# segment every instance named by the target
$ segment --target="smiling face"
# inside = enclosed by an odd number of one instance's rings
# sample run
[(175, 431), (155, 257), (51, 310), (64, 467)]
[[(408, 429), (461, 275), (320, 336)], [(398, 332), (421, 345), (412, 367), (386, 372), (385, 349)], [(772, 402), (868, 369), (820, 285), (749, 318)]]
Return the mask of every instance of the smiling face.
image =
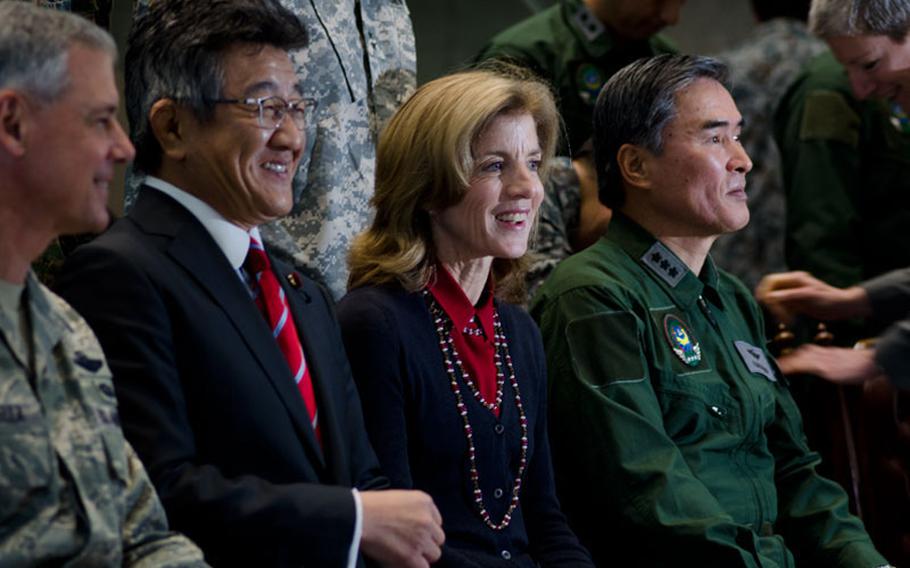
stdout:
[(675, 95), (676, 115), (665, 128), (663, 134), (663, 150), (658, 156), (645, 151), (643, 160), (649, 191), (634, 190), (626, 193), (632, 198), (648, 200), (648, 208), (671, 236), (713, 237), (745, 227), (749, 219), (746, 194), (746, 173), (753, 167), (739, 140), (742, 118), (727, 90), (717, 81), (702, 78)]
[[(182, 166), (183, 173), (182, 188), (205, 201), (230, 221), (248, 228), (287, 214), (292, 207), (292, 182), (304, 145), (304, 135), (289, 117), (285, 117), (278, 128), (265, 128), (260, 125), (257, 105), (225, 103), (216, 105), (213, 120), (201, 123), (185, 114), (184, 146), (186, 153)], [(223, 99), (242, 99), (278, 96), (288, 100), (298, 99), (297, 78), (287, 53), (276, 47), (241, 45), (230, 48), (223, 57), (224, 78)]]
[(869, 35), (865, 36), (837, 36), (825, 39), (834, 55), (845, 68), (847, 72), (851, 88), (857, 98), (862, 99), (874, 97), (898, 101), (904, 109), (910, 109), (910, 86), (902, 86), (895, 76), (895, 72), (910, 71), (910, 42), (905, 38), (902, 42), (898, 42), (887, 36), (881, 35)]
[(543, 188), (538, 173), (541, 156), (535, 121), (531, 115), (523, 113), (498, 115), (472, 144), (474, 167), (469, 186), (460, 202), (431, 215), (431, 228), (438, 258), (446, 264), (486, 258), (518, 258), (525, 254), (532, 225), (543, 196)]
[(32, 101), (29, 107), (34, 110), (27, 131), (25, 162), (22, 169), (30, 178), (26, 184), (31, 190), (30, 199), (35, 211), (48, 220), (52, 220), (54, 232), (60, 234), (103, 231), (110, 217), (107, 210), (108, 186), (114, 175), (114, 165), (133, 159), (134, 150), (116, 118), (118, 94), (114, 78), (112, 56), (104, 51), (75, 44), (68, 51), (69, 84), (57, 100), (45, 105)]

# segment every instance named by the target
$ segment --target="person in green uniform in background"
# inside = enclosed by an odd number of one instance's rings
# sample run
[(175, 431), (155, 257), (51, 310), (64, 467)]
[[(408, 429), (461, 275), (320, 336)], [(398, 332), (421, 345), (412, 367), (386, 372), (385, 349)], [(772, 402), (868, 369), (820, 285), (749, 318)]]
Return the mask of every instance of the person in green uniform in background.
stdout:
[(552, 6), (518, 23), (495, 36), (480, 52), (476, 61), (492, 59), (507, 60), (530, 68), (551, 84), (556, 92), (560, 111), (566, 126), (568, 147), (563, 146), (557, 153), (573, 157), (591, 135), (591, 119), (595, 101), (601, 88), (610, 76), (623, 66), (639, 58), (676, 51), (668, 40), (657, 34), (663, 28), (677, 23), (683, 0), (560, 0)]
[[(810, 30), (827, 42), (832, 51), (813, 60), (782, 101), (775, 118), (775, 133), (781, 152), (787, 204), (786, 245), (787, 263), (790, 269), (803, 270), (836, 287), (847, 287), (910, 264), (910, 170), (910, 130), (905, 110), (893, 99), (900, 90), (878, 77), (896, 68), (910, 67), (910, 44), (905, 40), (910, 26), (910, 3), (905, 0), (813, 0), (809, 21)], [(835, 333), (844, 343), (876, 331), (872, 329), (858, 329), (853, 333)]]
[[(890, 326), (876, 344), (874, 351), (804, 346), (787, 359), (788, 365), (800, 371), (813, 373), (833, 381), (847, 383), (864, 381), (884, 371), (899, 388), (910, 389), (910, 320), (905, 320), (910, 299), (910, 269), (903, 267), (848, 285), (832, 286), (809, 274), (798, 272), (767, 276), (755, 293), (785, 321), (794, 313), (806, 313), (829, 321), (855, 317), (866, 317)], [(910, 25), (910, 0), (817, 0), (813, 3), (812, 24), (814, 32), (826, 38), (835, 56), (842, 62), (852, 90), (860, 97), (884, 98), (890, 101), (893, 112), (889, 125), (905, 129), (906, 119), (902, 109), (910, 109), (910, 43), (906, 40)], [(899, 149), (888, 149), (889, 159), (897, 163), (890, 175), (905, 174), (910, 154), (899, 155)], [(890, 250), (890, 243), (905, 234), (905, 230), (891, 222), (886, 249)], [(904, 186), (886, 188), (894, 192), (901, 192)], [(895, 212), (905, 218), (908, 214), (905, 208)], [(881, 108), (882, 102), (869, 104)], [(893, 197), (883, 207), (895, 202)], [(897, 199), (908, 199), (898, 194)]]
[(631, 64), (613, 76), (600, 95), (594, 114), (595, 161), (601, 199), (615, 214), (602, 240), (560, 264), (531, 303), (531, 313), (540, 325), (547, 354), (550, 388), (551, 436), (558, 494), (573, 528), (599, 565), (764, 567), (805, 566), (872, 568), (888, 563), (871, 542), (860, 521), (849, 514), (845, 491), (816, 473), (818, 458), (806, 445), (799, 414), (782, 375), (766, 350), (761, 313), (749, 291), (735, 278), (717, 268), (707, 253), (718, 235), (740, 229), (747, 223), (746, 176), (752, 165), (739, 141), (742, 119), (726, 87), (726, 68), (716, 60), (696, 56), (663, 55)]

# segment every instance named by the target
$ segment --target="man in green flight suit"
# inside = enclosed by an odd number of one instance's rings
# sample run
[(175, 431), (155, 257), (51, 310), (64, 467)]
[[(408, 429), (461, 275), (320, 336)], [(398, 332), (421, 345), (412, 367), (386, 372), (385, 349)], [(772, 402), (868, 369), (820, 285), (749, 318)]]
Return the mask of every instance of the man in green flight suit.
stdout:
[(603, 239), (560, 264), (532, 302), (531, 311), (541, 327), (548, 358), (552, 448), (558, 490), (565, 514), (598, 565), (667, 566), (782, 567), (786, 566), (875, 567), (887, 564), (873, 546), (860, 521), (850, 515), (842, 488), (816, 474), (817, 456), (806, 445), (800, 419), (785, 380), (766, 351), (761, 314), (749, 292), (735, 278), (717, 269), (707, 253), (718, 235), (740, 229), (747, 223), (746, 176), (752, 165), (738, 140), (743, 121), (725, 85), (726, 68), (716, 60), (693, 56), (663, 55), (631, 64), (613, 76), (601, 93), (594, 114), (595, 161), (601, 199), (615, 214)]
[(676, 51), (668, 41), (657, 34), (662, 28), (677, 23), (683, 0), (561, 0), (552, 6), (498, 34), (480, 52), (478, 60), (494, 59), (507, 60), (529, 68), (551, 83), (558, 96), (560, 109), (568, 134), (568, 146), (560, 149), (560, 155), (573, 156), (591, 135), (591, 116), (598, 93), (609, 77), (623, 66), (639, 58)]

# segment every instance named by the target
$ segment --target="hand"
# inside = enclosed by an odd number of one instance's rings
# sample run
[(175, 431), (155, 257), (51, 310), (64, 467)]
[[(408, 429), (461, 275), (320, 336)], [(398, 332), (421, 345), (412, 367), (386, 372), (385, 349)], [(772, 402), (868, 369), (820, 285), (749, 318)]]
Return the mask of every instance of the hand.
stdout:
[(832, 347), (821, 347), (816, 345), (806, 344), (791, 353), (777, 359), (778, 364), (785, 375), (799, 374), (808, 374), (815, 375), (837, 384), (859, 384), (884, 373), (874, 362), (875, 351), (871, 349), (859, 349)]
[(819, 319), (843, 319), (870, 315), (871, 307), (865, 290), (859, 287), (853, 287), (842, 289), (831, 286), (803, 271), (766, 275), (756, 287), (755, 294), (758, 300), (767, 306), (778, 320), (790, 324), (796, 314), (803, 314)]
[(399, 568), (426, 568), (441, 556), (441, 546), (445, 539), (442, 527), (442, 518), (431, 497), (422, 491), (387, 490), (383, 491), (366, 491), (360, 493), (363, 510), (363, 528), (361, 546), (363, 553), (384, 566)]

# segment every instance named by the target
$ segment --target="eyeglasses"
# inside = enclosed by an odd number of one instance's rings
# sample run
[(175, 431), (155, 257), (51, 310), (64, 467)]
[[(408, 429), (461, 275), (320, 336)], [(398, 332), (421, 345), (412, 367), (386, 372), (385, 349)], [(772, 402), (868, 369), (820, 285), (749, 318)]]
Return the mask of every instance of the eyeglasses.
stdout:
[(269, 97), (234, 99), (215, 99), (208, 102), (219, 104), (237, 104), (247, 106), (254, 106), (258, 108), (258, 120), (261, 127), (267, 129), (278, 129), (285, 117), (289, 115), (299, 131), (304, 129), (307, 115), (314, 112), (318, 102), (312, 98), (304, 98), (288, 101), (278, 96), (269, 96)]

